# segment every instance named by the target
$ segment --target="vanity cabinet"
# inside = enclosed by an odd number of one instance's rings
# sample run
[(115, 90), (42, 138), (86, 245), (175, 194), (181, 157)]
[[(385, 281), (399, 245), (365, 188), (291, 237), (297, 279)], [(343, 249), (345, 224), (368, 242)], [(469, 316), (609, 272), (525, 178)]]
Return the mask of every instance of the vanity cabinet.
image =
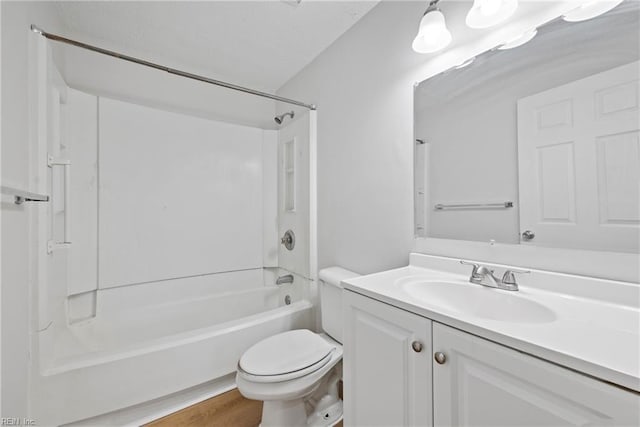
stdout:
[(344, 414), (345, 426), (432, 426), (431, 401), (432, 397), (431, 376), (431, 320), (349, 291), (344, 291), (345, 315), (343, 370), (344, 388)]
[(607, 426), (640, 425), (640, 395), (554, 364), (356, 293), (345, 290), (344, 371), (344, 418), (346, 426), (430, 426), (527, 426), (590, 425)]
[(468, 425), (485, 426), (523, 426), (527, 425), (546, 426), (574, 425), (609, 426), (638, 425), (639, 400), (637, 395), (584, 375), (433, 321), (433, 350), (441, 363), (433, 359), (433, 381), (434, 425), (439, 426)]

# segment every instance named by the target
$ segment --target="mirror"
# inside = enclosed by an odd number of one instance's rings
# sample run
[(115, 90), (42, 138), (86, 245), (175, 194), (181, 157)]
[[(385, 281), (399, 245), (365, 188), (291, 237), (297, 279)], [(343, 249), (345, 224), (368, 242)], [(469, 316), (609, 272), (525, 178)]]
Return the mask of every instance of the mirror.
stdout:
[(470, 65), (452, 69), (421, 82), (414, 92), (415, 132), (415, 229), (417, 237), (428, 237), (620, 252), (638, 252), (640, 220), (639, 74), (640, 43), (638, 39), (640, 8), (636, 2), (625, 2), (608, 13), (588, 21), (572, 23), (557, 19), (539, 28), (537, 36), (523, 46), (507, 50), (495, 49), (476, 58)]

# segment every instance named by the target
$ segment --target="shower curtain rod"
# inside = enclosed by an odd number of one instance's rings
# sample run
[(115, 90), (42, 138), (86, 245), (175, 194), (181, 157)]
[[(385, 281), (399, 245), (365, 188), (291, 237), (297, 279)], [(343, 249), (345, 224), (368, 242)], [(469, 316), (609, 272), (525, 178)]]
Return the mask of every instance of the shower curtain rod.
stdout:
[(130, 56), (63, 37), (55, 34), (49, 33), (32, 24), (30, 29), (34, 32), (41, 35), (50, 40), (55, 41), (74, 46), (141, 65), (167, 72), (167, 73), (199, 81), (250, 94), (274, 100), (307, 108), (310, 110), (316, 110), (315, 104), (308, 104), (268, 93), (210, 78), (182, 71)]

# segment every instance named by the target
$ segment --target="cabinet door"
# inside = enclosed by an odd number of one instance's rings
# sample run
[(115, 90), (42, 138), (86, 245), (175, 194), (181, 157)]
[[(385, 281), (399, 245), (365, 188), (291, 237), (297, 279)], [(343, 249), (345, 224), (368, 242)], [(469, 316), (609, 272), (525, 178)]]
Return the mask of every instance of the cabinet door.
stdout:
[(447, 356), (443, 364), (433, 361), (434, 399), (434, 425), (439, 426), (463, 425), (470, 426), (556, 426), (563, 425), (602, 426), (639, 425), (640, 399), (638, 395), (514, 350), (440, 324), (433, 323), (433, 350)]
[(432, 426), (431, 375), (431, 321), (416, 315), (349, 291), (345, 291), (344, 370), (344, 384), (345, 426)]

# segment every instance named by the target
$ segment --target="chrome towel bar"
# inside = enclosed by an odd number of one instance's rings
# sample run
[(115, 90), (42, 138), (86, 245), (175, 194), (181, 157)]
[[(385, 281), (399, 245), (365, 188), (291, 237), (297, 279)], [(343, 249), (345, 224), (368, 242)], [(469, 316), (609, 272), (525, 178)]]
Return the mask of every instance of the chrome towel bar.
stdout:
[(512, 208), (514, 205), (512, 201), (504, 201), (506, 202), (490, 203), (479, 203), (457, 204), (437, 204), (433, 207), (437, 210), (454, 209), (462, 209), (485, 208)]
[(49, 196), (25, 191), (6, 186), (0, 186), (0, 193), (4, 195), (9, 195), (14, 197), (14, 203), (19, 205), (25, 202), (49, 202)]

